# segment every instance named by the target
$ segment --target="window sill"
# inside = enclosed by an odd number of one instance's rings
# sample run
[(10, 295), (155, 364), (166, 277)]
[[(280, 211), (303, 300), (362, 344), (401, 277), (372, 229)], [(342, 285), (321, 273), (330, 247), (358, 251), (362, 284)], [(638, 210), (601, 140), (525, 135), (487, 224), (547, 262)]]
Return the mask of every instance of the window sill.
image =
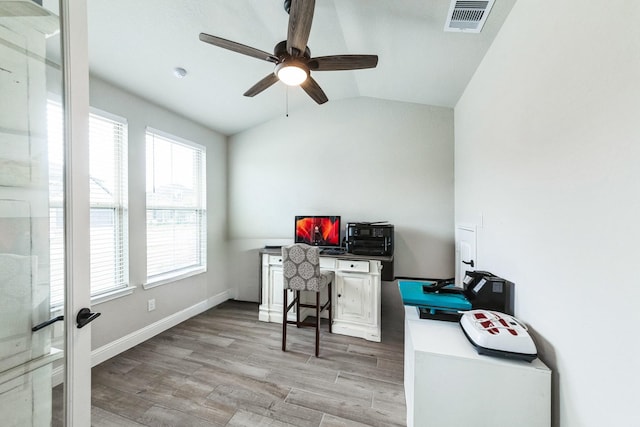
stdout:
[(196, 275), (201, 274), (207, 272), (206, 267), (200, 267), (202, 266), (178, 271), (153, 277), (150, 281), (142, 285), (143, 289), (147, 290), (155, 287), (167, 284)]
[[(127, 286), (129, 287), (120, 288), (115, 290), (91, 297), (91, 306), (98, 305), (102, 303), (126, 296), (132, 294), (136, 288), (135, 286)], [(51, 316), (55, 316), (64, 314), (64, 309), (61, 304), (57, 304), (50, 309)]]
[(100, 304), (109, 301), (122, 297), (132, 294), (136, 288), (135, 286), (127, 286), (129, 287), (122, 288), (102, 294), (95, 296), (91, 298), (91, 302), (92, 306)]

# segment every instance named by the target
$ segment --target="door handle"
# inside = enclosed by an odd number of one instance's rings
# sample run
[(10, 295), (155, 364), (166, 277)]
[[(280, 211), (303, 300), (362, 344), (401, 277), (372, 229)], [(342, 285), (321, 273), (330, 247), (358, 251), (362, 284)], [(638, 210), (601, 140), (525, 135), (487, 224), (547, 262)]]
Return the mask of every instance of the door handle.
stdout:
[(462, 261), (463, 264), (470, 265), (473, 269), (474, 265), (474, 260), (470, 260), (469, 262), (465, 261)]
[(64, 316), (60, 314), (60, 316), (55, 317), (32, 327), (33, 332), (37, 331), (58, 321), (60, 321), (64, 320)]
[(85, 326), (94, 320), (102, 314), (98, 312), (92, 313), (90, 309), (85, 307), (80, 310), (77, 315), (76, 320), (77, 324), (77, 328), (81, 328)]

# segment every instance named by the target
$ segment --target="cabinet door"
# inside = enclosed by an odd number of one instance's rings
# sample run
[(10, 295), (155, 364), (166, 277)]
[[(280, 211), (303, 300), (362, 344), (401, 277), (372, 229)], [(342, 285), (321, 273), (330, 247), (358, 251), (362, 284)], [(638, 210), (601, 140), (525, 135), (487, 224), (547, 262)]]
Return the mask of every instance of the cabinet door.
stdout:
[(359, 274), (339, 273), (336, 278), (336, 319), (341, 320), (346, 320), (358, 322), (369, 322), (371, 317), (370, 303), (371, 301), (371, 279), (369, 275), (363, 274)]
[[(283, 292), (283, 270), (281, 266), (271, 266), (269, 273), (269, 278), (271, 294), (269, 299), (270, 301), (269, 312), (278, 316), (272, 321), (281, 322), (282, 318), (281, 317), (284, 309)], [(289, 312), (288, 316), (289, 320), (294, 320), (296, 311), (294, 306)], [(289, 290), (287, 300), (290, 305), (294, 298), (294, 294), (293, 291)]]
[(269, 278), (270, 288), (271, 294), (269, 300), (271, 309), (278, 307), (280, 312), (282, 311), (283, 299), (283, 271), (281, 267), (277, 267), (271, 266), (269, 270)]

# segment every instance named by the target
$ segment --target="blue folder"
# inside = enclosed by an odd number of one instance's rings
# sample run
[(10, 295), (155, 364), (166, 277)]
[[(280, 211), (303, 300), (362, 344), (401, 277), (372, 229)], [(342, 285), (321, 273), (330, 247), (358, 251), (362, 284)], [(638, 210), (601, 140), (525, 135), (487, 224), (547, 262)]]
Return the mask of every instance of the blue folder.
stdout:
[(425, 281), (411, 281), (399, 280), (398, 285), (404, 305), (416, 306), (435, 310), (454, 311), (463, 310), (461, 311), (471, 310), (472, 306), (465, 296), (461, 294), (433, 293), (425, 293), (423, 290), (423, 285), (433, 285), (435, 282)]

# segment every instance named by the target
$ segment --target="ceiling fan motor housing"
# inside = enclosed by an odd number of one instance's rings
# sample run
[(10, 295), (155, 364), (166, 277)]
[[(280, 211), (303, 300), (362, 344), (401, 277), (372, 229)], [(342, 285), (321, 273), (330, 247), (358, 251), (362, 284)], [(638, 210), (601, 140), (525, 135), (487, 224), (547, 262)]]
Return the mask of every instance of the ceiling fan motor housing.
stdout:
[[(286, 58), (291, 56), (287, 50), (287, 42), (288, 41), (284, 40), (275, 45), (274, 50), (274, 55), (280, 59), (280, 62)], [(310, 50), (307, 45), (302, 56), (307, 59), (311, 58)]]

